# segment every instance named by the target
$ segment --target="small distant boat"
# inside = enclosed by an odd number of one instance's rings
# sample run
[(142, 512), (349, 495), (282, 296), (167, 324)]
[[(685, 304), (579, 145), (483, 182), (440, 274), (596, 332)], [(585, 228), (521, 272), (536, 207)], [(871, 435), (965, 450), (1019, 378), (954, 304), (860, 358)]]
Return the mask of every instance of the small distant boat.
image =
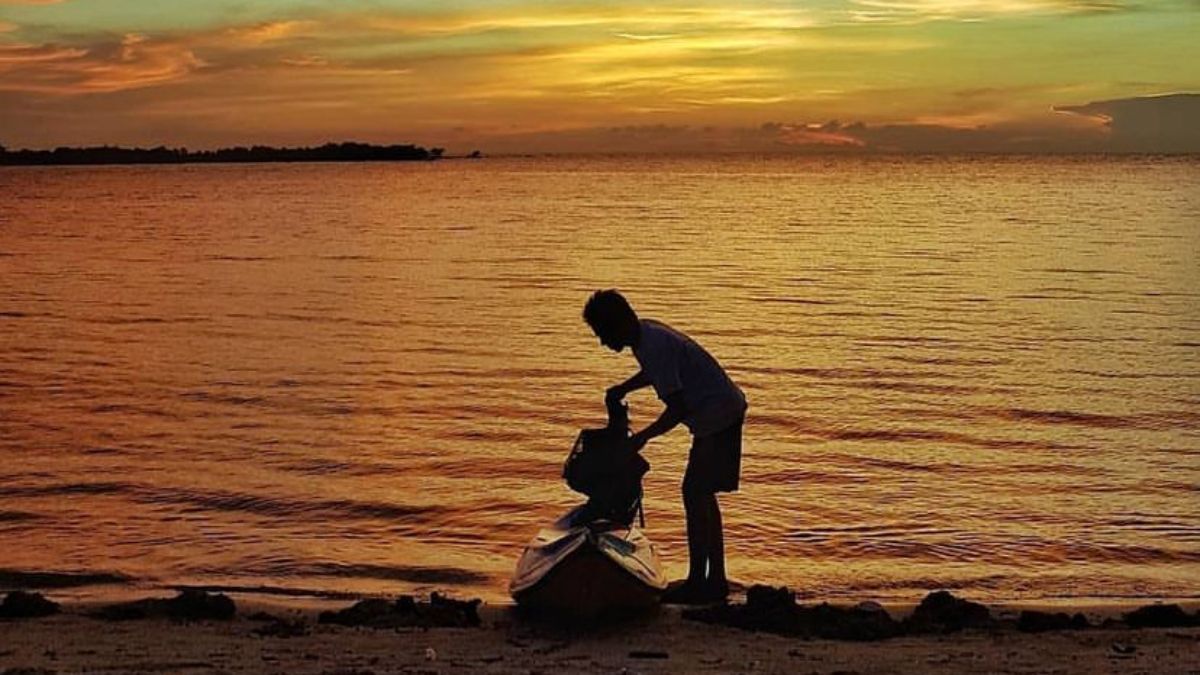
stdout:
[(519, 605), (561, 614), (588, 617), (639, 611), (656, 606), (667, 585), (667, 579), (651, 542), (635, 524), (626, 525), (604, 520), (589, 521), (586, 504), (572, 510), (549, 527), (541, 530), (524, 551), (510, 586), (511, 594)]
[(524, 607), (583, 618), (634, 612), (656, 606), (668, 582), (653, 546), (633, 520), (642, 513), (641, 479), (650, 467), (638, 453), (628, 454), (624, 442), (628, 435), (628, 412), (624, 404), (613, 402), (608, 405), (608, 427), (581, 431), (565, 464), (563, 476), (570, 487), (590, 497), (587, 503), (574, 509), (538, 533), (522, 554), (509, 589), (515, 601)]

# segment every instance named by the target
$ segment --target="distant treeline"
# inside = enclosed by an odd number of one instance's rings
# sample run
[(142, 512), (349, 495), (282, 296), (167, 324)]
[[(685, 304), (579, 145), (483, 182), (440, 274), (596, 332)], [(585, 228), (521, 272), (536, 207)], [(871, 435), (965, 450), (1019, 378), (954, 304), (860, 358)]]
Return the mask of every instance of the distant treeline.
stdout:
[(109, 146), (82, 148), (59, 147), (53, 150), (27, 150), (9, 151), (0, 145), (0, 165), (70, 165), (137, 164), (224, 163), (268, 162), (354, 162), (377, 161), (426, 161), (441, 159), (445, 149), (436, 147), (428, 150), (416, 145), (396, 145), (382, 146), (350, 142), (326, 144), (318, 147), (278, 148), (266, 146), (238, 147), (198, 151), (161, 147), (147, 149), (114, 147)]

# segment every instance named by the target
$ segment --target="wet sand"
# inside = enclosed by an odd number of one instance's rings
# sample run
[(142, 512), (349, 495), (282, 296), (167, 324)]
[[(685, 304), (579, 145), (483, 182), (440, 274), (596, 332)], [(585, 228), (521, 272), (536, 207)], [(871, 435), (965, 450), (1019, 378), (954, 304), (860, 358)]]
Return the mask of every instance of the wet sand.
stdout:
[[(568, 627), (525, 620), (506, 607), (482, 607), (480, 628), (377, 629), (318, 624), (314, 609), (238, 600), (238, 616), (230, 621), (177, 622), (163, 619), (111, 622), (85, 616), (86, 607), (67, 607), (57, 616), (0, 622), (0, 673), (286, 673), (326, 675), (469, 673), (877, 673), (912, 672), (943, 673), (1200, 673), (1200, 627), (1135, 629), (1121, 626), (1030, 634), (1011, 629), (966, 631), (948, 635), (909, 636), (868, 643), (805, 639), (751, 632), (684, 619), (678, 608), (666, 607), (653, 616), (606, 627)], [(264, 609), (285, 621), (271, 622), (249, 618)], [(1103, 619), (1105, 612), (1088, 612), (1091, 619)]]

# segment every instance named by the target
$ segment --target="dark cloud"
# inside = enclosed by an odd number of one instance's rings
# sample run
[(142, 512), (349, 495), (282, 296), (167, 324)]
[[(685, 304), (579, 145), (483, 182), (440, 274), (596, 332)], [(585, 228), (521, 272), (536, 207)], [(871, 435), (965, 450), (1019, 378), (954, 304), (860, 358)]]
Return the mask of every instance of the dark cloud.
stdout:
[(765, 154), (844, 150), (862, 146), (859, 141), (825, 125), (814, 125), (770, 122), (756, 127), (671, 125), (665, 124), (613, 126), (537, 132), (497, 133), (464, 138), (458, 142), (475, 147), (479, 147), (492, 154), (542, 154), (575, 153), (638, 154), (752, 153)]
[[(1070, 115), (1047, 114), (1041, 118), (981, 126), (957, 126), (927, 123), (870, 124), (861, 122), (768, 122), (752, 127), (723, 126), (651, 125), (583, 128), (557, 131), (481, 134), (464, 141), (493, 153), (576, 153), (600, 151), (610, 153), (695, 153), (718, 152), (778, 153), (883, 152), (906, 153), (1200, 153), (1200, 94), (1176, 94), (1164, 96), (1133, 98), (1057, 107), (1053, 111)], [(987, 88), (964, 93), (969, 96), (992, 94)]]
[(970, 127), (961, 127), (931, 124), (901, 124), (867, 125), (860, 124), (845, 128), (844, 132), (861, 140), (865, 148), (878, 152), (929, 153), (1058, 153), (1093, 152), (1102, 150), (1102, 139), (1093, 130), (1020, 124), (1004, 124)]
[(1110, 128), (1109, 150), (1123, 152), (1185, 153), (1200, 152), (1200, 95), (1191, 92), (1165, 95), (1110, 100), (1078, 105), (1057, 106), (1054, 110), (1100, 120)]
[(754, 127), (663, 125), (603, 127), (557, 131), (491, 135), (469, 141), (491, 153), (576, 153), (602, 151), (608, 153), (692, 153), (737, 152), (764, 154), (857, 153), (866, 152), (927, 153), (973, 153), (1095, 152), (1104, 150), (1105, 134), (1100, 124), (1034, 125), (1014, 124), (963, 128), (931, 124), (894, 124), (874, 125), (858, 122), (793, 123), (772, 121)]

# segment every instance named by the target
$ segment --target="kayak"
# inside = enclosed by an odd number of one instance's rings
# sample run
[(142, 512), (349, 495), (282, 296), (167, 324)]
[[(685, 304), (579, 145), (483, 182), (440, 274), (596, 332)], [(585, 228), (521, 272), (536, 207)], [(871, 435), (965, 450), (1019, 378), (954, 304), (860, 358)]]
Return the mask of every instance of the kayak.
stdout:
[(585, 505), (569, 512), (549, 527), (541, 530), (526, 548), (509, 587), (514, 600), (522, 607), (581, 617), (593, 617), (633, 612), (656, 606), (667, 585), (667, 579), (651, 542), (636, 525), (589, 519)]

